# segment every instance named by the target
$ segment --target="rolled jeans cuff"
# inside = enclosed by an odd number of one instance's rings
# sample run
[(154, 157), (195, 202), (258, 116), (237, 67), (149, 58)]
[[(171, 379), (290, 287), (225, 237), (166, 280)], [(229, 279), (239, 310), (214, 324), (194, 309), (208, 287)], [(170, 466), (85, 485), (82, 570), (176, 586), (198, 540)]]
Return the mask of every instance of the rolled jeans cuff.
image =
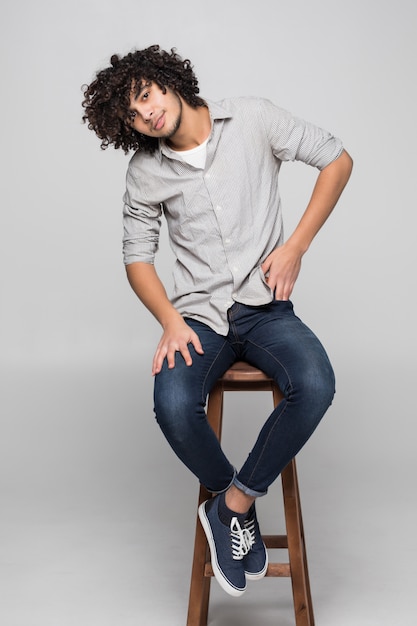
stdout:
[(258, 491), (253, 490), (248, 487), (244, 485), (237, 479), (235, 474), (235, 476), (233, 480), (233, 484), (240, 490), (247, 495), (255, 498), (260, 497), (266, 495), (267, 491), (260, 492)]
[(216, 495), (223, 493), (225, 493), (234, 483), (237, 474), (237, 470), (233, 467), (233, 474), (232, 478), (229, 483), (225, 488), (220, 490), (216, 490), (206, 486), (206, 489), (210, 492)]

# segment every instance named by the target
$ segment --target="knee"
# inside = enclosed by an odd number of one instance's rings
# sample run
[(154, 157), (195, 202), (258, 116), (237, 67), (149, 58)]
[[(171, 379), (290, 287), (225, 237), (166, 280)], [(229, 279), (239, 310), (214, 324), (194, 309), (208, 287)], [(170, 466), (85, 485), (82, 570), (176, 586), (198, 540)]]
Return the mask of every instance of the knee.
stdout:
[(200, 412), (204, 415), (204, 408), (192, 394), (182, 391), (181, 387), (176, 386), (171, 389), (165, 389), (163, 393), (155, 389), (154, 402), (155, 419), (166, 437), (172, 444), (181, 445), (189, 440), (190, 433), (195, 426), (196, 418)]
[(183, 360), (177, 359), (174, 368), (169, 369), (165, 360), (161, 372), (154, 378), (154, 408), (157, 420), (161, 424), (165, 422), (177, 421), (188, 408), (189, 403), (194, 402), (194, 388), (193, 381), (190, 377), (191, 371), (187, 369)]
[(166, 389), (160, 394), (156, 388), (154, 398), (154, 408), (156, 419), (161, 426), (165, 424), (167, 425), (181, 421), (181, 417), (188, 414), (192, 408), (193, 403), (189, 395), (181, 392), (181, 388), (177, 388), (168, 390)]
[(310, 388), (310, 398), (312, 397), (316, 398), (315, 402), (320, 406), (320, 410), (324, 413), (331, 405), (335, 394), (335, 379), (333, 369), (328, 372), (323, 372), (319, 377), (317, 375), (311, 390)]
[(294, 397), (298, 397), (298, 399), (308, 407), (309, 412), (311, 412), (323, 415), (332, 403), (335, 393), (335, 378), (333, 370), (329, 362), (325, 367), (310, 367), (306, 369), (301, 377), (293, 388)]

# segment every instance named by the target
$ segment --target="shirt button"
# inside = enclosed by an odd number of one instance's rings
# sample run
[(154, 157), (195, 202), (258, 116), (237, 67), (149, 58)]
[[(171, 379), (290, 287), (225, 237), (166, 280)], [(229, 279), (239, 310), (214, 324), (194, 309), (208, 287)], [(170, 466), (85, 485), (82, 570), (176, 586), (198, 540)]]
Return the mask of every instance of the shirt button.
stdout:
[(226, 238), (225, 241), (226, 244), (229, 244), (231, 242), (230, 238)]
[(232, 292), (232, 296), (235, 300), (237, 296), (237, 294), (235, 291), (233, 294)]
[(219, 205), (216, 206), (216, 211), (221, 211), (222, 209), (223, 208)]
[(233, 268), (233, 272), (238, 272), (238, 267), (234, 266)]

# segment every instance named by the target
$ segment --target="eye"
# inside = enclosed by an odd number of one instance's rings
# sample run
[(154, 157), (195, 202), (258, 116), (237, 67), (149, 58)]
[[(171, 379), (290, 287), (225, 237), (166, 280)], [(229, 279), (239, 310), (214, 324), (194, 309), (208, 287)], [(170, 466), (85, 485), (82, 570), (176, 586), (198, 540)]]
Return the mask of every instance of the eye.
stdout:
[(147, 92), (144, 92), (142, 96), (142, 100), (146, 100), (149, 96), (149, 94), (150, 96), (149, 91), (145, 91)]

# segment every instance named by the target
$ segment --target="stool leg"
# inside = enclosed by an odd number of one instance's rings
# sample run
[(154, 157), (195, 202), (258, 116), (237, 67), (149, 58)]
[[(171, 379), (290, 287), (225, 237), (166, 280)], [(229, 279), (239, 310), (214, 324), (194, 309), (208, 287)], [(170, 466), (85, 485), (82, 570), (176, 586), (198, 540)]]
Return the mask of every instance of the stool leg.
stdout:
[(287, 532), (288, 546), (295, 614), (296, 626), (314, 626), (314, 618), (307, 562), (305, 542), (300, 499), (295, 458), (286, 467), (281, 474)]
[[(187, 626), (206, 626), (207, 622), (210, 588), (211, 578), (204, 575), (207, 558), (207, 543), (205, 534), (197, 515), (192, 569), (187, 622)], [(202, 486), (200, 488), (198, 506), (212, 495)]]
[[(209, 558), (209, 550), (205, 534), (197, 515), (192, 569), (188, 611), (187, 626), (207, 626), (209, 602), (211, 577), (205, 575), (205, 565)], [(210, 393), (207, 411), (207, 418), (217, 437), (220, 439), (222, 423), (223, 401), (223, 388), (218, 382)], [(211, 493), (206, 490), (204, 486), (200, 486), (198, 505), (211, 497)]]
[(214, 431), (218, 439), (222, 438), (221, 437), (222, 424), (223, 412), (223, 398), (224, 400), (223, 386), (218, 381), (210, 393), (209, 398), (207, 410), (207, 418), (210, 425)]

